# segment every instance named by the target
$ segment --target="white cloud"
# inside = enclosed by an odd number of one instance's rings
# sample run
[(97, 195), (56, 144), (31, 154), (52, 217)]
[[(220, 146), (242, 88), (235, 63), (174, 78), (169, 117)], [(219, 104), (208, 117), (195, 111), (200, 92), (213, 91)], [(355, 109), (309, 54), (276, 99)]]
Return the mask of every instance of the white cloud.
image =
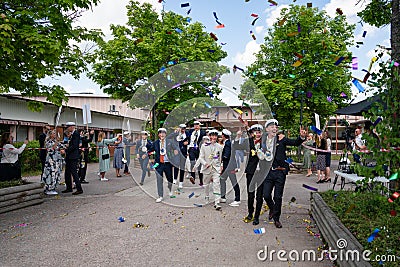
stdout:
[[(347, 1), (339, 0), (331, 0), (329, 3), (324, 6), (323, 10), (325, 10), (329, 16), (334, 17), (336, 16), (336, 9), (339, 8), (343, 11), (343, 15), (347, 16), (347, 21), (352, 24), (356, 23), (360, 21), (360, 19), (357, 15), (357, 13), (361, 11), (367, 4), (371, 2), (371, 0), (360, 1), (358, 0), (345, 0)], [(357, 5), (355, 5), (359, 2), (361, 2)]]
[(245, 67), (251, 65), (256, 59), (255, 53), (259, 52), (260, 50), (260, 44), (253, 40), (246, 44), (245, 51), (242, 53), (238, 53), (233, 57), (232, 62), (237, 65), (241, 67)]
[[(122, 25), (126, 24), (128, 20), (127, 15), (127, 11), (126, 7), (129, 3), (129, 0), (102, 0), (98, 5), (87, 11), (82, 14), (77, 23), (79, 25), (81, 25), (89, 29), (101, 29), (106, 36), (106, 38), (111, 35), (110, 24)], [(155, 10), (160, 14), (162, 6), (157, 0), (139, 0), (140, 4), (146, 2), (152, 4)]]
[(264, 26), (256, 26), (255, 31), (258, 35), (259, 34), (263, 32), (264, 30)]
[(269, 8), (265, 10), (265, 11), (267, 15), (266, 23), (268, 27), (272, 27), (273, 23), (275, 23), (280, 16), (281, 10), (284, 8), (290, 8), (290, 6), (288, 5), (280, 5), (278, 6), (273, 8)]

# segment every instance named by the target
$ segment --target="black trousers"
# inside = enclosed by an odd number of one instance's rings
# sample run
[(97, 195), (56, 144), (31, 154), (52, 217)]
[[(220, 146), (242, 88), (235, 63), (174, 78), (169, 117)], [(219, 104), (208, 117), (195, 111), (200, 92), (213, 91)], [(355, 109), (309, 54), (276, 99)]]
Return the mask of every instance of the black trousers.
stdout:
[[(191, 163), (191, 170), (190, 174), (194, 179), (195, 177), (195, 172), (192, 172), (192, 169), (195, 163), (195, 162), (199, 157), (199, 149), (189, 148), (188, 152), (189, 154), (189, 159)], [(203, 175), (204, 174), (200, 173), (200, 169), (199, 168), (198, 175), (199, 173), (200, 184), (203, 184)]]
[[(248, 214), (253, 216), (253, 212), (254, 214), (254, 218), (259, 219), (259, 216), (262, 208), (263, 200), (263, 188), (264, 184), (262, 183), (258, 185), (256, 189), (254, 188), (250, 188), (250, 185), (254, 174), (252, 174), (246, 173), (247, 190), (248, 198)], [(254, 211), (254, 198), (256, 198), (256, 203), (255, 214)]]
[(46, 158), (41, 158), (43, 157), (40, 158), (41, 164), (42, 170), (41, 168), (42, 171), (41, 176), (43, 176), (45, 164), (46, 162)]
[[(284, 171), (276, 170), (270, 170), (268, 175), (264, 182), (264, 186), (263, 190), (264, 198), (268, 205), (269, 209), (273, 211), (273, 217), (274, 221), (279, 221), (281, 213), (282, 201), (284, 187), (286, 179), (286, 175)], [(274, 190), (274, 195), (272, 198), (272, 190)]]
[(72, 179), (71, 179), (73, 176), (73, 180), (75, 183), (77, 191), (82, 191), (82, 189), (78, 173), (79, 163), (79, 159), (68, 159), (67, 161), (66, 159), (65, 176), (66, 190), (72, 190)]
[(79, 172), (78, 173), (79, 177), (81, 182), (85, 180), (87, 170), (88, 158), (88, 152), (85, 151), (83, 154), (83, 159), (80, 160)]

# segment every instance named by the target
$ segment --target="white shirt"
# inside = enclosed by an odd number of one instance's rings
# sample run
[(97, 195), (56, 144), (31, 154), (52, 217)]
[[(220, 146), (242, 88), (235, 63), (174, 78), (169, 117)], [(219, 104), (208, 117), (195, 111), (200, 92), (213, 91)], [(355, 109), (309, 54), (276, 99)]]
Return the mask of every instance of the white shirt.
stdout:
[(24, 150), (26, 146), (26, 144), (24, 144), (19, 148), (18, 149), (16, 148), (11, 144), (5, 144), (3, 147), (3, 153), (1, 161), (1, 163), (16, 163), (14, 162), (18, 161), (18, 155), (22, 153)]
[(360, 149), (360, 147), (364, 146), (364, 140), (362, 140), (362, 134), (359, 134), (359, 135), (355, 137), (355, 144), (359, 147), (354, 149), (360, 150), (358, 149)]
[(328, 138), (326, 139), (327, 145), (327, 151), (331, 152), (331, 145), (332, 143), (330, 138)]
[(196, 130), (192, 132), (190, 140), (190, 144), (189, 147), (195, 147), (195, 143), (197, 147), (197, 141), (200, 135), (200, 130)]

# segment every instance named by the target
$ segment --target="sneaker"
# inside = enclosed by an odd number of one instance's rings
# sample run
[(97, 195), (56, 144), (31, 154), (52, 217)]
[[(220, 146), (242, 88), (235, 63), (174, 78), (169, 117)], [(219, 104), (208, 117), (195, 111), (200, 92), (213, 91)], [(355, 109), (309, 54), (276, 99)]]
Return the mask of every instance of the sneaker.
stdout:
[(233, 202), (229, 204), (229, 206), (233, 207), (237, 207), (242, 203), (239, 201), (233, 201)]
[(221, 198), (220, 201), (220, 203), (226, 203), (226, 198)]
[(138, 183), (142, 186), (143, 186), (143, 183), (142, 182)]
[(164, 198), (160, 197), (156, 199), (156, 203), (160, 203), (163, 199)]
[(174, 195), (173, 194), (172, 191), (169, 191), (169, 195), (170, 197)]
[(221, 206), (219, 204), (215, 204), (214, 207), (217, 211), (221, 210)]
[(100, 180), (101, 178), (100, 171), (99, 173), (98, 171), (97, 175), (99, 178)]
[(175, 178), (173, 181), (173, 184), (176, 184), (177, 182), (177, 180)]
[(179, 182), (179, 184), (178, 188), (181, 189), (183, 188), (183, 182)]
[(55, 190), (51, 190), (49, 191), (45, 191), (45, 194), (48, 195), (58, 195), (58, 191), (57, 193)]
[(101, 178), (101, 181), (108, 181), (110, 179), (105, 178)]
[(89, 182), (85, 180), (81, 181), (81, 184), (88, 184)]

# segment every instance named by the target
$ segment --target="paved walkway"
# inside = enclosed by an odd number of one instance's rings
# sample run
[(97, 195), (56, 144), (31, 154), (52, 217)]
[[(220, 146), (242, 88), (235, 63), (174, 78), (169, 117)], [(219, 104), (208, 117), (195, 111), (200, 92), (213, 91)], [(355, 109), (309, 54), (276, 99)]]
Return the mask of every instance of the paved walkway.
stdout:
[[(260, 261), (256, 256), (259, 251), (267, 247), (269, 251), (282, 249), (288, 251), (296, 249), (301, 254), (302, 250), (316, 250), (322, 244), (319, 238), (309, 233), (306, 226), (314, 233), (318, 233), (318, 229), (309, 221), (309, 206), (310, 192), (302, 187), (303, 182), (324, 191), (330, 188), (329, 184), (316, 185), (316, 176), (306, 177), (302, 174), (290, 174), (287, 179), (284, 197), (284, 205), (281, 220), (283, 228), (278, 230), (273, 224), (264, 221), (267, 214), (261, 216), (261, 224), (255, 227), (242, 221), (247, 212), (246, 201), (245, 176), (239, 173), (238, 177), (241, 185), (242, 203), (239, 207), (231, 207), (227, 204), (234, 199), (230, 182), (228, 182), (228, 203), (222, 205), (222, 211), (215, 211), (210, 204), (195, 208), (194, 204), (204, 204), (204, 190), (186, 180), (182, 192), (174, 191), (175, 198), (167, 198), (164, 203), (155, 203), (156, 184), (154, 171), (146, 180), (143, 187), (137, 185), (140, 170), (131, 168), (132, 176), (115, 177), (113, 168), (106, 175), (111, 181), (101, 182), (97, 176), (97, 164), (89, 164), (87, 179), (91, 183), (83, 185), (84, 195), (61, 194), (57, 196), (46, 196), (44, 204), (14, 211), (0, 215), (1, 244), (0, 255), (0, 266), (156, 266), (331, 266), (331, 262), (325, 260), (321, 262), (279, 261), (275, 252), (273, 260)], [(253, 229), (265, 227), (266, 233), (259, 235), (254, 234)], [(134, 228), (135, 223), (142, 223), (145, 228)], [(27, 177), (31, 181), (38, 181), (40, 177)], [(127, 220), (121, 223), (117, 220), (121, 215)], [(293, 196), (297, 199), (295, 203), (289, 203)], [(64, 190), (65, 186), (60, 186), (58, 191)], [(194, 191), (194, 197), (187, 197)], [(28, 225), (18, 225), (24, 223)]]

